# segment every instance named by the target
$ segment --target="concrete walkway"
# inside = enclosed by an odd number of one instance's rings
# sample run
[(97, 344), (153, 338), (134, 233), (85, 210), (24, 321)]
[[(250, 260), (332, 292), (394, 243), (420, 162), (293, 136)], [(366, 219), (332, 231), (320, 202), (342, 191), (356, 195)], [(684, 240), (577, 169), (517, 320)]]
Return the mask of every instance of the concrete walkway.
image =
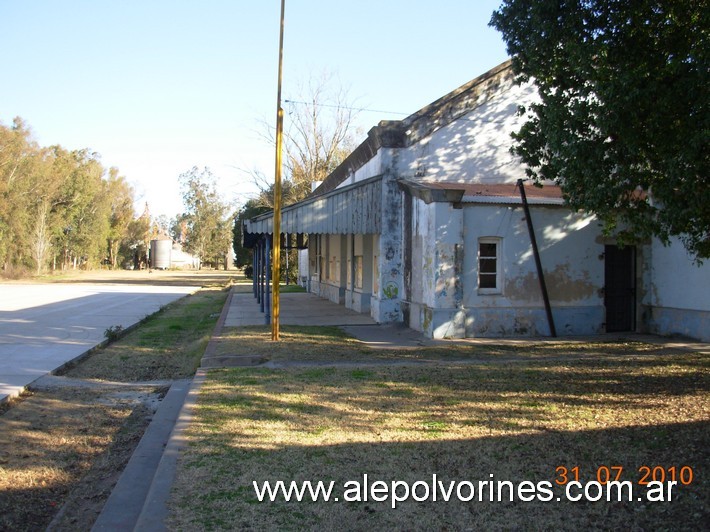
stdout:
[[(287, 325), (339, 326), (344, 325), (375, 325), (375, 321), (367, 314), (359, 313), (309, 293), (301, 292), (285, 293), (280, 295), (280, 324)], [(265, 313), (260, 311), (260, 305), (251, 293), (239, 293), (234, 291), (225, 323), (226, 327), (258, 325), (266, 325)]]
[[(417, 348), (426, 345), (434, 345), (441, 342), (428, 339), (420, 333), (401, 324), (384, 325), (378, 324), (367, 314), (359, 313), (343, 306), (309, 293), (281, 293), (280, 302), (280, 325), (317, 326), (336, 326), (373, 348), (388, 349)], [(226, 327), (265, 325), (265, 313), (261, 312), (260, 307), (251, 293), (238, 293), (234, 292), (225, 323)]]
[(0, 402), (19, 394), (32, 382), (78, 358), (105, 340), (104, 333), (107, 328), (120, 325), (123, 329), (130, 327), (167, 304), (194, 291), (195, 287), (181, 286), (170, 286), (87, 284), (3, 284), (0, 288)]

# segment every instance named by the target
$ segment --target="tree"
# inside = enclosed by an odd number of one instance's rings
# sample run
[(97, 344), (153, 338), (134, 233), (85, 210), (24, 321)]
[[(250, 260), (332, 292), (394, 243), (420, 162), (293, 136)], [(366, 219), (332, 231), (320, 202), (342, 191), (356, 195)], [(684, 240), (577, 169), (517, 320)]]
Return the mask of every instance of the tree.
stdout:
[(184, 219), (186, 226), (186, 249), (199, 258), (201, 262), (219, 262), (229, 252), (231, 237), (231, 220), (229, 214), (229, 205), (222, 200), (217, 191), (215, 178), (209, 169), (205, 167), (201, 172), (196, 166), (189, 171), (181, 174), (179, 178), (183, 192), (183, 200), (185, 208)]
[(50, 182), (55, 184), (56, 189), (51, 197), (54, 235), (53, 246), (55, 250), (62, 250), (63, 267), (75, 267), (79, 265), (89, 268), (97, 265), (107, 257), (107, 243), (110, 231), (111, 202), (106, 184), (103, 178), (105, 171), (100, 163), (98, 154), (85, 150), (67, 151), (58, 146), (52, 146), (53, 162)]
[[(287, 100), (284, 122), (283, 142), (284, 152), (284, 172), (282, 188), (283, 205), (291, 204), (301, 200), (310, 194), (312, 184), (323, 180), (345, 160), (355, 146), (354, 129), (354, 122), (358, 112), (352, 104), (347, 90), (337, 82), (332, 74), (324, 74), (319, 77), (312, 76), (306, 85), (301, 84), (296, 90), (297, 100)], [(262, 172), (252, 171), (252, 177), (261, 191), (256, 201), (265, 207), (273, 208), (273, 180), (267, 178)], [(270, 144), (275, 145), (275, 128), (271, 123), (263, 122), (265, 132), (263, 136)]]
[(233, 236), (232, 240), (235, 257), (235, 265), (238, 267), (243, 267), (252, 263), (252, 250), (242, 246), (242, 236), (244, 223), (248, 220), (263, 213), (269, 211), (268, 207), (262, 206), (257, 199), (251, 199), (246, 202), (236, 215), (233, 227)]
[(28, 176), (32, 175), (37, 161), (37, 154), (40, 148), (34, 141), (29, 128), (20, 117), (14, 119), (11, 128), (0, 124), (0, 261), (3, 271), (7, 273), (16, 268), (22, 269), (31, 266), (30, 247), (29, 237), (32, 214), (28, 206), (33, 195)]
[(706, 0), (572, 0), (505, 0), (493, 16), (490, 24), (503, 33), (519, 82), (535, 80), (541, 101), (521, 110), (529, 119), (515, 135), (514, 151), (528, 166), (527, 175), (537, 182), (550, 179), (559, 183), (571, 207), (597, 213), (608, 233), (616, 232), (622, 242), (628, 243), (655, 236), (666, 244), (676, 235), (698, 260), (710, 257), (710, 188), (708, 184), (708, 111), (710, 11)]
[(21, 118), (16, 118), (10, 128), (0, 123), (0, 264), (5, 275), (21, 274), (31, 268), (38, 274), (49, 266), (56, 267), (58, 262), (64, 267), (68, 265), (90, 267), (104, 260), (108, 256), (115, 266), (117, 242), (123, 238), (132, 214), (132, 191), (114, 168), (107, 173), (99, 161), (99, 155), (86, 149), (69, 151), (59, 146), (41, 147), (33, 140), (30, 130)]
[(110, 211), (109, 230), (107, 239), (108, 257), (109, 263), (112, 269), (117, 268), (119, 261), (119, 253), (122, 242), (127, 237), (128, 231), (128, 227), (134, 217), (133, 198), (133, 191), (123, 176), (118, 176), (118, 169), (110, 168), (108, 178), (105, 182), (106, 193), (110, 201)]
[(129, 222), (127, 228), (125, 237), (122, 239), (119, 253), (123, 257), (127, 265), (131, 264), (134, 269), (140, 269), (148, 263), (148, 252), (150, 240), (151, 221), (147, 210), (141, 216)]

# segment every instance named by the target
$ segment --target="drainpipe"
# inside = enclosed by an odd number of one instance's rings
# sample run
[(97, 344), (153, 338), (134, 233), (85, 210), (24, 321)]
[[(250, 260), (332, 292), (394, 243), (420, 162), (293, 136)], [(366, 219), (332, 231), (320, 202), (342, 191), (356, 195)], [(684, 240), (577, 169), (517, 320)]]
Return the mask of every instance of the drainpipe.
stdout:
[(552, 313), (544, 276), (535, 235), (527, 199), (522, 179), (518, 179), (517, 183), (520, 193), (526, 220), (529, 234), (532, 246), (540, 287), (542, 294), (551, 337), (557, 337), (554, 321)]

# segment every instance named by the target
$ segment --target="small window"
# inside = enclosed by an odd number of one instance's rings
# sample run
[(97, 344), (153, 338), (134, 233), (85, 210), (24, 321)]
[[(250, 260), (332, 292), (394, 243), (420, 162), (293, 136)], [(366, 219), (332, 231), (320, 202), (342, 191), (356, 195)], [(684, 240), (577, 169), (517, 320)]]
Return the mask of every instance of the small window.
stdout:
[(478, 287), (480, 293), (501, 293), (500, 265), (500, 260), (499, 256), (500, 248), (500, 239), (494, 238), (483, 238), (479, 240), (478, 261)]

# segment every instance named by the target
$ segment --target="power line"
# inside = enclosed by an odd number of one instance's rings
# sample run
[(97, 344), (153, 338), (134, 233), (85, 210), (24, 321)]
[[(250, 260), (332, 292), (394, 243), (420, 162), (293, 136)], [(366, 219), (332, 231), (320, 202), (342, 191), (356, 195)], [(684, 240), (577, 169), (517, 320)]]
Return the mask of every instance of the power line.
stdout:
[(396, 115), (407, 116), (411, 113), (406, 113), (365, 108), (352, 107), (343, 105), (327, 104), (312, 102), (307, 102), (292, 100), (285, 99), (284, 103), (304, 105), (312, 105), (318, 107), (322, 107), (344, 109), (355, 111), (364, 112), (369, 112), (385, 114), (391, 114)]

